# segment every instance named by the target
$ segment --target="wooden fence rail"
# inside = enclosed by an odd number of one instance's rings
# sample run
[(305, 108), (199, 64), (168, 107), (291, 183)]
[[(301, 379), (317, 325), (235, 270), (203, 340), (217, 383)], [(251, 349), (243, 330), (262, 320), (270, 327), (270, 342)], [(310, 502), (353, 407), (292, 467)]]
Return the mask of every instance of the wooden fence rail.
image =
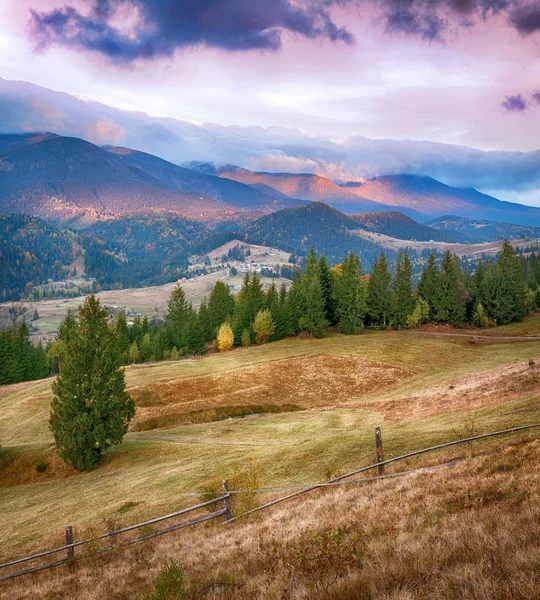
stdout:
[[(146, 539), (187, 527), (212, 519), (225, 516), (228, 520), (231, 516), (230, 507), (230, 494), (227, 490), (223, 495), (204, 502), (166, 515), (102, 534), (98, 536), (78, 541), (73, 541), (73, 530), (71, 525), (66, 528), (66, 541), (65, 545), (7, 562), (0, 565), (0, 569), (11, 567), (23, 563), (66, 551), (67, 555), (63, 559), (37, 566), (26, 570), (8, 574), (0, 577), (0, 581), (3, 581), (72, 562), (75, 558), (75, 549), (81, 546), (100, 541), (107, 538), (115, 540), (121, 534), (139, 529), (201, 509), (220, 502), (224, 502), (224, 508), (159, 530), (150, 532), (118, 543), (114, 541), (111, 545), (100, 548), (96, 552), (103, 552), (117, 547), (126, 546)], [(224, 489), (228, 490), (228, 481), (224, 480)]]
[[(375, 427), (376, 441), (376, 463), (357, 469), (323, 483), (304, 486), (299, 490), (234, 517), (231, 508), (231, 496), (240, 490), (229, 490), (228, 480), (223, 480), (223, 495), (193, 506), (162, 516), (106, 533), (93, 538), (73, 542), (73, 531), (71, 526), (66, 527), (66, 545), (0, 564), (0, 570), (64, 551), (68, 554), (63, 559), (0, 577), (0, 582), (72, 562), (77, 559), (75, 552), (76, 548), (108, 538), (113, 538), (113, 544), (98, 549), (97, 552), (103, 552), (187, 527), (225, 515), (225, 523), (231, 523), (240, 518), (313, 490), (337, 484), (373, 481), (401, 474), (385, 475), (385, 465), (425, 453), (464, 443), (501, 435), (540, 427), (539, 423), (530, 425), (522, 426), (452, 441), (419, 450), (385, 460), (383, 459), (382, 435), (379, 427)], [(159, 530), (151, 532), (117, 543), (116, 538), (121, 534), (142, 528), (204, 508), (220, 502), (224, 502), (224, 508)], [(380, 476), (346, 481), (348, 477), (377, 468)], [(263, 492), (268, 490), (262, 489), (250, 491)]]

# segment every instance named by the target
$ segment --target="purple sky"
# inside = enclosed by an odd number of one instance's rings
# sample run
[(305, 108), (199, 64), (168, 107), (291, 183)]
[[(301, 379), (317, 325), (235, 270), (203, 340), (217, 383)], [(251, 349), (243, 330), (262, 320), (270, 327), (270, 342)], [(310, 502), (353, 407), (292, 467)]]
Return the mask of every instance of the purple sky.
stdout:
[[(302, 138), (322, 138), (339, 144), (349, 137), (426, 141), (468, 146), (483, 150), (530, 151), (540, 148), (540, 4), (539, 0), (274, 0), (58, 0), (3, 0), (0, 4), (0, 78), (26, 81), (126, 111), (140, 111), (154, 117), (172, 118), (199, 125), (294, 128)], [(101, 143), (118, 143), (125, 137), (116, 121), (101, 125)], [(522, 201), (540, 203), (535, 184), (519, 191)], [(351, 177), (363, 174), (348, 167)], [(279, 128), (284, 141), (291, 134)], [(270, 162), (258, 166), (274, 168)], [(228, 162), (238, 162), (233, 154)]]

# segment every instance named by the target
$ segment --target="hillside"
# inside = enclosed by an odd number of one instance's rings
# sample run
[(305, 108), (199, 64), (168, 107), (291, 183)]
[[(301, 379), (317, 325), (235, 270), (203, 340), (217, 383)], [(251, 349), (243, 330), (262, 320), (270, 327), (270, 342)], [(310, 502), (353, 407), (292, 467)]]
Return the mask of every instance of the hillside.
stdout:
[(456, 234), (463, 237), (470, 242), (486, 242), (504, 239), (515, 239), (536, 238), (540, 237), (540, 226), (521, 226), (508, 223), (491, 221), (482, 219), (469, 219), (453, 215), (446, 215), (429, 221), (426, 225), (433, 229), (451, 234)]
[(368, 230), (402, 240), (423, 241), (450, 242), (468, 241), (454, 230), (448, 231), (443, 231), (418, 223), (414, 220), (401, 212), (393, 211), (383, 212), (366, 213), (358, 215), (351, 215), (352, 219), (359, 223), (360, 227), (364, 228)]
[[(386, 458), (463, 437), (538, 422), (539, 349), (536, 341), (487, 340), (473, 344), (466, 338), (403, 332), (371, 332), (356, 336), (332, 335), (320, 340), (295, 339), (193, 359), (126, 367), (126, 383), (137, 404), (136, 420), (122, 445), (111, 449), (103, 466), (85, 474), (75, 473), (54, 455), (48, 423), (51, 379), (2, 388), (0, 396), (0, 529), (5, 533), (1, 559), (7, 560), (62, 543), (65, 525), (72, 524), (77, 540), (178, 510), (199, 502), (199, 493), (214, 481), (229, 477), (235, 490), (248, 480), (252, 488), (300, 485), (323, 481), (375, 461), (373, 426), (381, 426)], [(58, 597), (59, 591), (68, 588), (85, 600), (111, 597), (142, 598), (166, 558), (175, 557), (185, 571), (188, 585), (200, 590), (216, 581), (236, 584), (215, 597), (263, 600), (270, 589), (285, 598), (293, 585), (301, 598), (303, 584), (272, 558), (283, 541), (301, 549), (302, 535), (351, 526), (366, 544), (362, 567), (349, 572), (327, 595), (333, 600), (363, 597), (403, 600), (403, 588), (420, 590), (423, 597), (468, 598), (470, 589), (482, 590), (481, 598), (536, 597), (538, 518), (538, 434), (534, 430), (448, 448), (386, 467), (389, 474), (459, 459), (454, 465), (384, 481), (349, 484), (317, 491), (260, 512), (256, 519), (223, 525), (221, 520), (176, 532), (95, 558), (83, 558), (73, 571), (66, 566), (2, 584), (8, 598)], [(231, 411), (257, 407), (258, 413), (250, 418), (219, 418)], [(259, 492), (251, 502), (263, 503), (289, 492)]]
[(159, 180), (170, 187), (186, 192), (197, 192), (202, 193), (235, 208), (250, 210), (265, 209), (266, 212), (292, 205), (293, 201), (288, 197), (275, 193), (270, 187), (263, 191), (236, 181), (202, 173), (181, 167), (150, 154), (122, 147), (107, 147), (106, 149), (126, 164), (136, 168)]
[(398, 207), (405, 207), (433, 217), (451, 214), (456, 214), (461, 217), (502, 221), (523, 225), (540, 225), (540, 209), (503, 201), (481, 193), (472, 188), (461, 189), (448, 186), (432, 178), (415, 175), (389, 175), (372, 179), (364, 183), (351, 182), (343, 184), (342, 189), (377, 202)]
[[(323, 203), (316, 202), (307, 206), (285, 209), (259, 219), (244, 230), (245, 240), (254, 243), (277, 247), (295, 253), (306, 254), (312, 246), (317, 253), (324, 253), (330, 263), (341, 262), (345, 254), (352, 251), (360, 254), (365, 269), (370, 269), (372, 264), (380, 256), (381, 247), (352, 233), (361, 227), (356, 220)], [(389, 252), (389, 259), (393, 259), (393, 253)]]
[[(273, 189), (289, 197), (314, 202), (323, 202), (346, 213), (369, 212), (379, 210), (393, 210), (392, 206), (378, 203), (342, 188), (327, 178), (309, 173), (282, 173), (256, 172), (233, 165), (215, 166), (209, 163), (194, 162), (187, 165), (191, 168), (207, 174), (214, 174), (220, 177), (242, 182), (249, 185)], [(404, 211), (414, 217), (422, 217), (416, 210), (404, 206)]]
[(0, 135), (0, 158), (2, 166), (2, 190), (0, 196), (0, 212), (17, 212), (60, 221), (93, 221), (131, 211), (149, 207), (174, 210), (192, 218), (209, 219), (224, 211), (226, 205), (200, 192), (180, 191), (140, 170), (125, 164), (115, 155), (81, 139), (62, 137), (53, 134), (29, 135)]

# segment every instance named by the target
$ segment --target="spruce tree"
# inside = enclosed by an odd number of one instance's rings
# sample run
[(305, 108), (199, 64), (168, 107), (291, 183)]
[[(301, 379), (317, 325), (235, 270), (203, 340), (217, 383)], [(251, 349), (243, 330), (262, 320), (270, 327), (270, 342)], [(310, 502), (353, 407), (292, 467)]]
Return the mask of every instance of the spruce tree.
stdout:
[(411, 262), (406, 251), (400, 251), (396, 264), (396, 275), (394, 279), (392, 287), (393, 295), (393, 324), (398, 327), (406, 326), (409, 315), (411, 315), (415, 307), (415, 301), (412, 294), (412, 277), (413, 271)]
[(390, 287), (392, 279), (388, 267), (387, 261), (384, 252), (381, 252), (380, 258), (374, 264), (368, 283), (368, 313), (373, 324), (386, 326), (390, 317), (392, 296)]
[(463, 286), (460, 281), (461, 279), (459, 264), (456, 259), (448, 249), (444, 255), (440, 270), (438, 276), (437, 296), (435, 302), (435, 312), (434, 316), (435, 320), (448, 323), (454, 326), (458, 327), (462, 326), (465, 318), (465, 305), (463, 297)]
[(329, 268), (325, 255), (323, 253), (319, 259), (317, 266), (319, 279), (322, 291), (325, 309), (325, 317), (330, 325), (336, 325), (335, 307), (335, 303), (333, 289), (333, 281), (332, 274)]
[(440, 295), (438, 290), (439, 282), (439, 273), (433, 252), (431, 252), (428, 259), (427, 264), (422, 271), (418, 285), (418, 293), (421, 298), (428, 302), (430, 314), (431, 317), (435, 314), (437, 299)]
[(242, 287), (238, 295), (235, 307), (232, 328), (234, 335), (234, 341), (238, 346), (241, 342), (242, 335), (245, 329), (247, 329), (251, 332), (253, 319), (255, 315), (252, 314), (251, 297), (251, 278), (248, 272), (245, 274)]
[(134, 402), (126, 391), (124, 373), (121, 367), (121, 359), (114, 333), (108, 324), (107, 311), (102, 308), (94, 295), (89, 295), (79, 310), (75, 334), (66, 345), (66, 358), (60, 374), (53, 384), (53, 399), (51, 405), (50, 426), (53, 433), (58, 454), (66, 462), (79, 470), (89, 470), (95, 467), (100, 457), (111, 445), (120, 443), (135, 412)]
[(187, 319), (187, 323), (184, 329), (183, 336), (183, 345), (184, 353), (190, 355), (198, 355), (206, 353), (206, 347), (203, 329), (198, 314), (192, 309)]
[(121, 355), (124, 363), (128, 362), (128, 358), (127, 356), (130, 344), (130, 339), (129, 330), (125, 313), (122, 310), (118, 315), (115, 325), (115, 333), (116, 335), (118, 348)]
[(296, 271), (291, 288), (287, 294), (284, 306), (284, 323), (285, 331), (287, 336), (293, 336), (297, 334), (299, 330), (299, 321), (302, 309), (304, 305), (304, 291), (299, 272)]
[[(184, 291), (181, 286), (177, 286), (173, 291), (168, 302), (168, 311), (166, 317), (167, 328), (169, 333), (170, 346), (175, 345), (178, 349), (182, 344), (182, 338), (187, 321), (191, 306), (186, 300)], [(143, 326), (141, 327), (142, 335), (146, 333), (143, 320)], [(142, 352), (142, 346), (137, 339), (140, 347)]]
[(367, 289), (361, 278), (362, 276), (362, 269), (360, 258), (351, 251), (344, 259), (342, 266), (342, 272), (336, 283), (335, 298), (336, 296), (336, 311), (338, 319), (338, 327), (340, 332), (347, 334), (355, 334), (362, 330), (364, 325), (364, 319), (367, 308)]
[(316, 256), (312, 248), (307, 258), (305, 271), (301, 283), (301, 288), (302, 292), (299, 298), (298, 315), (298, 328), (316, 337), (321, 337), (324, 328), (329, 324), (325, 316), (325, 304), (321, 285), (319, 278)]
[(212, 337), (216, 336), (218, 330), (222, 323), (231, 318), (235, 307), (234, 299), (231, 294), (228, 286), (223, 281), (217, 281), (214, 286), (208, 300), (209, 326), (212, 332)]

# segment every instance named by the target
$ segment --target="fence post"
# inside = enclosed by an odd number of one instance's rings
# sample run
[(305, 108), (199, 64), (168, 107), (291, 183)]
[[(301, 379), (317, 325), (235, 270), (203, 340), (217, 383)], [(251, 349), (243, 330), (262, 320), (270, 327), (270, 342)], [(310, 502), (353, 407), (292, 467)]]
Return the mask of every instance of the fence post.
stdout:
[(230, 521), (233, 517), (231, 505), (231, 495), (229, 489), (229, 483), (228, 479), (223, 479), (223, 486), (225, 494), (224, 502), (226, 511), (226, 521)]
[[(375, 429), (376, 449), (377, 459), (377, 463), (381, 463), (384, 461), (383, 452), (383, 448), (381, 430), (379, 426), (376, 426)], [(378, 468), (378, 472), (379, 476), (385, 476), (385, 464), (379, 464)]]
[[(65, 530), (66, 544), (67, 545), (73, 544), (73, 527), (70, 525), (68, 525)], [(74, 549), (75, 548), (71, 547), (67, 549), (67, 560), (69, 561), (73, 559), (74, 557)]]

